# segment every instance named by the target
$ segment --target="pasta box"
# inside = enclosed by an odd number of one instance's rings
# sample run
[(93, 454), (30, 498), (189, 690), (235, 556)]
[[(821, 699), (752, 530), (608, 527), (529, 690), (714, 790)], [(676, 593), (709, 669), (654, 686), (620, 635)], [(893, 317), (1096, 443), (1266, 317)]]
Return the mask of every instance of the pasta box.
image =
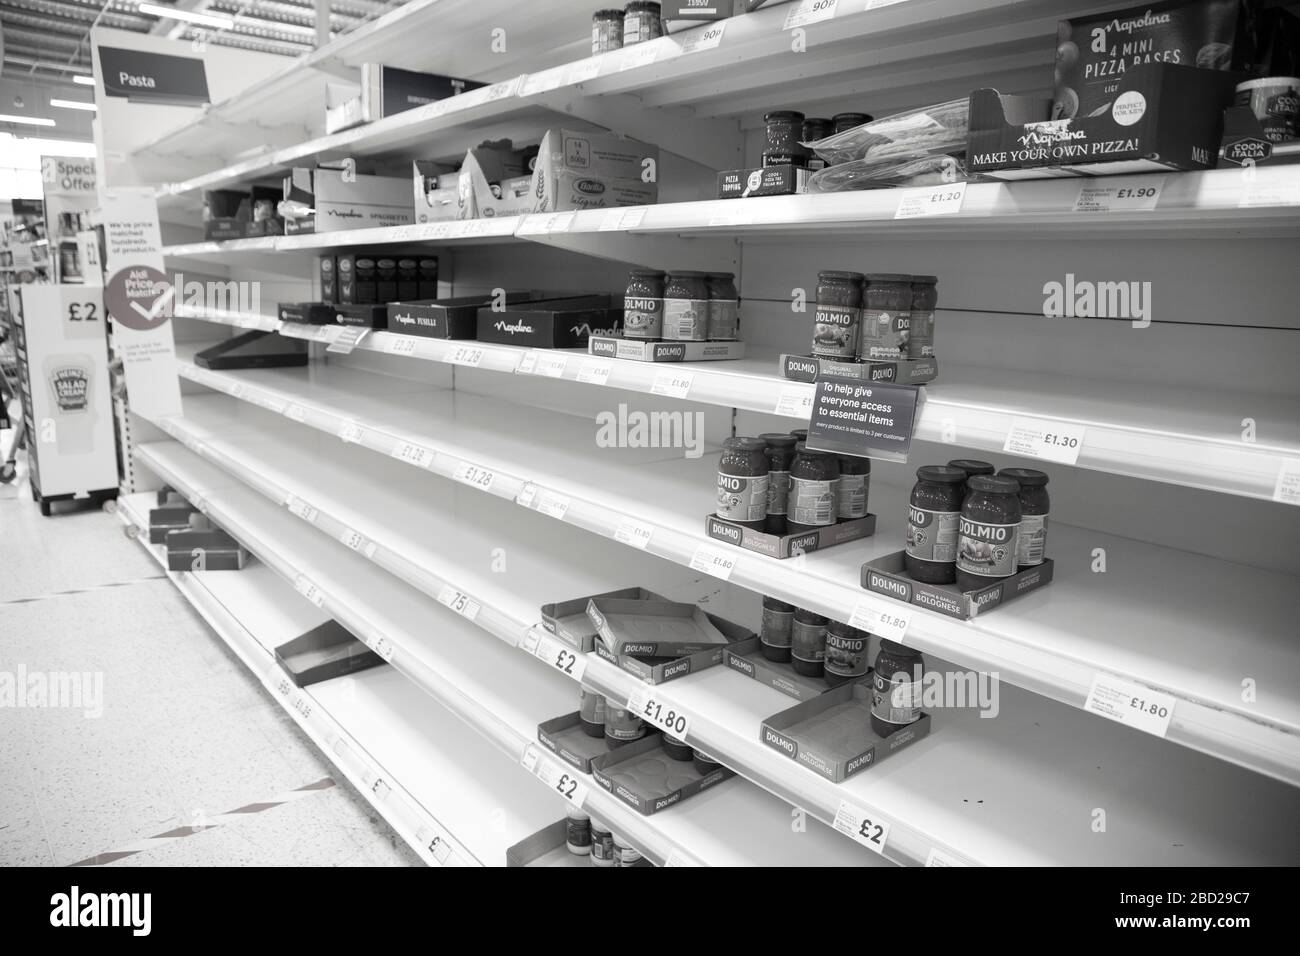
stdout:
[[(389, 303), (387, 307), (388, 332), (444, 339), (474, 339), (477, 332), (478, 310), (493, 305), (494, 298), (489, 295), (470, 296)], [(532, 300), (535, 294), (525, 291), (504, 291), (504, 305), (516, 304)]]

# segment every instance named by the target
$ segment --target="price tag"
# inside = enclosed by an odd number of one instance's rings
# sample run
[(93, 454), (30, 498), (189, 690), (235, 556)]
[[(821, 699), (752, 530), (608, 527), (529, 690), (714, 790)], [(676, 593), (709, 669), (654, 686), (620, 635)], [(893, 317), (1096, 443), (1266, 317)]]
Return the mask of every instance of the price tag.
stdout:
[(682, 54), (691, 54), (718, 47), (723, 38), (727, 21), (723, 20), (711, 24), (701, 29), (691, 30), (685, 37), (680, 48)]
[(1278, 502), (1290, 504), (1300, 504), (1300, 460), (1292, 459), (1287, 459), (1282, 462), (1274, 489), (1273, 500)]
[(689, 566), (693, 569), (724, 580), (729, 580), (735, 565), (735, 557), (717, 548), (707, 545), (699, 545), (693, 555)]
[(637, 228), (643, 220), (647, 211), (647, 207), (643, 206), (638, 206), (625, 209), (621, 219), (621, 229), (626, 230), (631, 230)]
[(690, 719), (686, 712), (679, 707), (666, 703), (652, 687), (638, 687), (629, 697), (627, 706), (629, 711), (660, 728), (670, 735), (680, 740), (685, 740), (690, 728)]
[(697, 867), (701, 865), (690, 857), (682, 853), (675, 845), (671, 850), (664, 864), (664, 867)]
[(317, 607), (321, 607), (324, 603), (325, 597), (324, 593), (319, 589), (317, 585), (304, 575), (299, 574), (295, 581), (295, 589)]
[(658, 373), (653, 382), (651, 390), (652, 394), (663, 395), (681, 399), (685, 399), (689, 394), (693, 381), (693, 372), (671, 371)]
[(318, 509), (312, 506), (303, 500), (291, 495), (286, 502), (286, 506), (291, 513), (308, 523), (314, 523), (319, 514)]
[(606, 385), (612, 371), (612, 363), (604, 362), (589, 362), (580, 368), (577, 377), (577, 381), (599, 385)]
[(492, 102), (506, 98), (515, 94), (521, 79), (520, 76), (510, 80), (495, 84), (487, 88), (484, 95), (485, 102)]
[(627, 70), (648, 66), (654, 62), (658, 55), (659, 47), (654, 41), (644, 41), (624, 48), (624, 52), (620, 59), (620, 72)]
[[(367, 543), (366, 539), (358, 532), (352, 529), (344, 528), (340, 534), (339, 538), (341, 542), (354, 551), (360, 551)], [(373, 554), (373, 547), (370, 553)]]
[(455, 480), (462, 482), (482, 491), (489, 491), (494, 483), (495, 476), (493, 471), (465, 462), (463, 462), (456, 466), (453, 475)]
[(1013, 421), (1002, 451), (1026, 457), (1038, 458), (1068, 465), (1076, 464), (1083, 444), (1086, 427), (1077, 423), (1017, 417)]
[(623, 208), (618, 207), (607, 209), (603, 215), (597, 231), (601, 232), (610, 231), (620, 231), (622, 227)]
[(900, 219), (959, 214), (963, 202), (967, 184), (963, 182), (918, 189), (906, 190), (900, 199), (894, 218)]
[(407, 442), (401, 442), (396, 445), (391, 453), (392, 457), (409, 464), (428, 469), (432, 464), (435, 456), (432, 450), (416, 444)]
[(532, 214), (524, 216), (517, 230), (517, 235), (538, 235), (545, 234), (548, 230), (548, 225), (552, 216)]
[(615, 534), (616, 540), (642, 550), (646, 549), (653, 535), (653, 527), (634, 521), (625, 521), (617, 527)]
[(328, 352), (342, 354), (351, 354), (370, 333), (373, 329), (356, 326), (347, 326), (334, 336), (333, 340), (326, 350)]
[(542, 491), (536, 505), (536, 510), (543, 514), (556, 519), (562, 520), (566, 515), (569, 505), (569, 497), (549, 491)]
[(1176, 701), (1172, 696), (1108, 674), (1099, 673), (1095, 676), (1084, 706), (1085, 710), (1162, 738), (1166, 736)]
[(575, 216), (575, 212), (571, 211), (553, 214), (548, 221), (546, 231), (549, 233), (560, 233), (567, 232), (571, 226)]
[(422, 827), (417, 830), (416, 837), (418, 844), (425, 846), (436, 862), (442, 865), (447, 865), (447, 860), (454, 854), (448, 837), (430, 827)]
[(305, 421), (307, 412), (305, 408), (295, 403), (288, 403), (283, 410), (283, 414), (288, 418), (296, 422), (301, 423)]
[(815, 392), (815, 388), (811, 386), (783, 386), (779, 394), (775, 409), (777, 415), (802, 419), (808, 419), (811, 414)]
[(535, 373), (546, 377), (561, 378), (567, 367), (567, 356), (551, 354), (542, 356), (537, 360)]
[(1075, 212), (1099, 213), (1139, 211), (1149, 211), (1155, 208), (1161, 194), (1166, 176), (1157, 176), (1125, 181), (1087, 179), (1082, 184), (1073, 208)]
[(281, 414), (285, 411), (286, 407), (285, 403), (269, 395), (258, 394), (254, 394), (253, 399), (254, 403), (276, 414)]
[(390, 663), (395, 655), (396, 647), (388, 637), (383, 636), (372, 641), (367, 640), (367, 645), (386, 662)]
[(1278, 206), (1288, 206), (1300, 203), (1300, 189), (1293, 183), (1272, 182), (1267, 184), (1251, 180), (1244, 189), (1239, 204), (1239, 208)]
[(340, 427), (338, 435), (344, 443), (360, 443), (364, 434), (364, 428), (355, 422), (345, 421)]
[(259, 315), (245, 314), (236, 315), (234, 324), (242, 328), (263, 328), (268, 322), (268, 317)]
[(574, 63), (569, 67), (566, 77), (566, 85), (575, 85), (595, 79), (600, 73), (603, 62), (600, 58), (594, 57)]
[(855, 607), (848, 623), (854, 627), (893, 641), (902, 641), (910, 624), (912, 608), (902, 605), (876, 605), (859, 603)]
[(937, 848), (932, 847), (929, 852), (925, 865), (927, 867), (966, 867), (967, 864), (955, 857)]
[(464, 593), (450, 586), (444, 586), (438, 596), (438, 602), (464, 617), (471, 622), (475, 620), (481, 608), (481, 604)]
[(521, 762), (523, 766), (576, 807), (582, 807), (588, 794), (588, 788), (583, 782), (579, 771), (560, 764), (541, 752), (535, 745), (529, 744), (526, 748)]
[(386, 341), (386, 352), (390, 354), (412, 354), (415, 349), (416, 342), (415, 337), (390, 333)]
[(466, 345), (458, 345), (445, 355), (444, 360), (449, 363), (471, 367), (478, 367), (484, 356), (484, 348)]
[(229, 394), (236, 399), (241, 399), (244, 393), (244, 389), (241, 383), (236, 382), (231, 384), (229, 391)]
[(540, 489), (534, 484), (530, 482), (524, 484), (516, 498), (516, 504), (525, 507), (531, 507)]
[(528, 96), (550, 91), (565, 85), (566, 67), (559, 67), (542, 71), (538, 73), (528, 74), (520, 91), (520, 96)]
[(587, 664), (587, 655), (574, 650), (549, 635), (530, 632), (524, 643), (524, 647), (536, 657), (572, 679), (582, 681)]
[(867, 4), (863, 12), (893, 5), (897, 3), (904, 2), (904, 0), (867, 0)]
[(523, 354), (515, 370), (515, 374), (532, 374), (536, 367), (538, 359), (538, 353), (530, 351)]
[(883, 854), (888, 838), (890, 827), (889, 822), (846, 801), (840, 801), (833, 825), (835, 829), (851, 837), (858, 843), (879, 854)]
[(789, 30), (833, 18), (835, 14), (838, 0), (801, 0), (787, 12), (783, 30)]

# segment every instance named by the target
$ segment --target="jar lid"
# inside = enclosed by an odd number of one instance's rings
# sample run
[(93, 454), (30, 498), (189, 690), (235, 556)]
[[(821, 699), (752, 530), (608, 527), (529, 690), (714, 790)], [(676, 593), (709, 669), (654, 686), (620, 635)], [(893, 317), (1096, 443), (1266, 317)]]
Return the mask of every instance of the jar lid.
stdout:
[(1047, 485), (1050, 477), (1045, 473), (1039, 470), (1023, 468), (1007, 468), (1001, 470), (997, 475), (1014, 479), (1021, 487), (1039, 487)]
[(629, 276), (639, 276), (659, 278), (665, 277), (666, 273), (662, 271), (648, 268), (634, 268), (629, 270)]
[(1019, 493), (1020, 487), (1018, 481), (1011, 477), (991, 475), (974, 475), (968, 481), (969, 490), (994, 494), (1015, 495)]
[(960, 484), (965, 482), (967, 478), (966, 472), (961, 469), (945, 465), (932, 465), (919, 467), (916, 473), (918, 479), (945, 484)]
[(789, 432), (790, 435), (794, 436), (801, 441), (807, 438), (808, 429), (794, 429)]
[(861, 125), (872, 120), (871, 114), (856, 112), (841, 112), (833, 115), (832, 122), (836, 123), (845, 122), (851, 120), (856, 120), (858, 125)]
[(808, 609), (796, 607), (795, 612), (796, 616), (804, 623), (812, 623), (816, 625), (825, 625), (829, 622), (827, 618)]
[(867, 275), (865, 280), (869, 283), (898, 282), (907, 283), (911, 284), (913, 277), (909, 274), (897, 274), (876, 273)]
[(707, 278), (708, 273), (702, 271), (680, 270), (675, 270), (667, 274), (672, 278)]
[(911, 278), (913, 284), (937, 284), (938, 281), (937, 276), (931, 275), (913, 275)]
[(889, 656), (899, 658), (910, 658), (921, 659), (921, 652), (881, 637), (880, 644), (880, 652)]
[(805, 117), (805, 124), (817, 124), (828, 125), (833, 122), (831, 119), (822, 117)]
[(1235, 91), (1239, 92), (1284, 85), (1288, 85), (1294, 88), (1300, 88), (1300, 78), (1278, 76), (1280, 77), (1270, 77), (1258, 78), (1241, 82), (1236, 85)]
[(651, 0), (635, 0), (627, 5), (626, 10), (628, 12), (637, 11), (641, 12), (660, 9), (660, 4)]
[(827, 270), (829, 271), (819, 271), (818, 276), (819, 281), (826, 280), (860, 283), (864, 280), (865, 276), (860, 273), (849, 271), (841, 271)]
[(825, 458), (832, 458), (836, 457), (833, 453), (806, 448), (806, 441), (800, 440), (795, 447), (797, 453), (802, 455)]
[(852, 475), (861, 474), (869, 474), (871, 471), (871, 459), (867, 457), (850, 455), (838, 455), (837, 457), (840, 463), (841, 471)]
[(788, 603), (771, 596), (763, 596), (763, 606), (771, 610), (786, 612), (795, 610), (794, 606)]
[(734, 274), (727, 272), (708, 272), (707, 277), (711, 279), (730, 281), (734, 281)]
[(724, 440), (723, 445), (724, 450), (759, 451), (763, 451), (766, 446), (765, 442), (759, 438), (745, 437), (729, 437)]
[(802, 112), (787, 110), (779, 110), (766, 113), (763, 118), (765, 123), (776, 121), (797, 121), (802, 122), (805, 118)]
[(694, 758), (703, 761), (713, 763), (718, 763), (717, 760), (697, 749), (693, 748), (692, 752)]
[(791, 434), (781, 433), (763, 433), (758, 436), (767, 446), (785, 449), (794, 449), (799, 439), (795, 436)]
[(590, 821), (590, 816), (577, 808), (569, 805), (566, 809), (566, 816), (570, 819), (579, 822)]
[(834, 632), (838, 635), (867, 637), (868, 635), (860, 629), (846, 623), (832, 620), (828, 625), (828, 630)]
[(968, 476), (985, 475), (993, 475), (996, 470), (992, 464), (981, 460), (965, 459), (955, 459), (948, 463), (949, 466), (963, 470)]
[(620, 9), (604, 9), (593, 12), (592, 19), (606, 19), (615, 17), (622, 19), (624, 15), (624, 11)]

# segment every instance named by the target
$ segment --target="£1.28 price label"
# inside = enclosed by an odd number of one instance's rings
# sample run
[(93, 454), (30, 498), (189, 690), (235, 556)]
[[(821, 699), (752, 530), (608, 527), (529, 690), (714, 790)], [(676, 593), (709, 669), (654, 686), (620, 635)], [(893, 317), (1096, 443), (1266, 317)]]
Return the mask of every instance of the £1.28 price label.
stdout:
[(879, 854), (883, 854), (887, 843), (890, 829), (890, 823), (878, 814), (866, 811), (846, 801), (840, 801), (834, 821), (834, 829), (847, 835), (860, 844)]
[(454, 479), (483, 491), (489, 491), (494, 483), (495, 475), (491, 470), (466, 462), (461, 462), (455, 469), (453, 473)]
[(391, 454), (395, 458), (408, 464), (427, 469), (431, 466), (434, 460), (434, 454), (431, 449), (409, 442), (399, 442), (394, 447)]
[(680, 707), (667, 703), (651, 688), (638, 688), (629, 696), (628, 710), (644, 720), (651, 723), (675, 738), (684, 741), (690, 729), (690, 719), (688, 714)]
[(1159, 737), (1165, 737), (1174, 711), (1176, 701), (1172, 696), (1109, 674), (1098, 673), (1094, 678), (1084, 709)]
[(451, 349), (445, 356), (445, 361), (452, 364), (463, 365), (469, 367), (478, 367), (481, 363), (485, 353), (484, 348), (465, 345), (458, 345)]
[(390, 354), (408, 355), (413, 353), (415, 349), (416, 341), (414, 337), (400, 334), (389, 334), (385, 344), (386, 351)]
[(1071, 465), (1076, 464), (1084, 442), (1086, 427), (1073, 422), (1017, 417), (1013, 421), (1003, 448), (1004, 452)]

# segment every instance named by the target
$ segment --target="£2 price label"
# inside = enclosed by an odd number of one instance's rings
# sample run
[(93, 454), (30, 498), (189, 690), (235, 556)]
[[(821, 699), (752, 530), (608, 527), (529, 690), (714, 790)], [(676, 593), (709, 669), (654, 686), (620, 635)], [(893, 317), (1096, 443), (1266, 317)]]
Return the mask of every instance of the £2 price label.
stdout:
[(1098, 673), (1094, 679), (1083, 709), (1162, 738), (1166, 736), (1176, 701), (1172, 696), (1108, 674)]
[[(572, 679), (579, 681), (584, 677), (588, 656), (569, 647), (549, 635), (542, 633), (535, 635), (535, 645), (530, 649), (536, 657)], [(526, 641), (525, 646), (534, 643), (531, 641)]]
[(533, 744), (529, 744), (525, 749), (521, 762), (523, 766), (545, 784), (579, 809), (584, 805), (588, 792), (588, 788), (577, 770), (559, 764), (549, 756), (543, 753)]
[(628, 710), (663, 730), (671, 736), (681, 740), (685, 739), (690, 727), (690, 718), (684, 710), (666, 702), (651, 689), (639, 688), (630, 695), (628, 702)]
[(879, 854), (883, 854), (887, 843), (890, 827), (888, 820), (873, 812), (869, 812), (846, 801), (840, 801), (833, 825), (836, 830), (849, 836), (860, 844)]
[(1071, 465), (1076, 464), (1083, 444), (1086, 431), (1085, 426), (1073, 422), (1017, 417), (1013, 421), (1003, 448), (1004, 452)]

